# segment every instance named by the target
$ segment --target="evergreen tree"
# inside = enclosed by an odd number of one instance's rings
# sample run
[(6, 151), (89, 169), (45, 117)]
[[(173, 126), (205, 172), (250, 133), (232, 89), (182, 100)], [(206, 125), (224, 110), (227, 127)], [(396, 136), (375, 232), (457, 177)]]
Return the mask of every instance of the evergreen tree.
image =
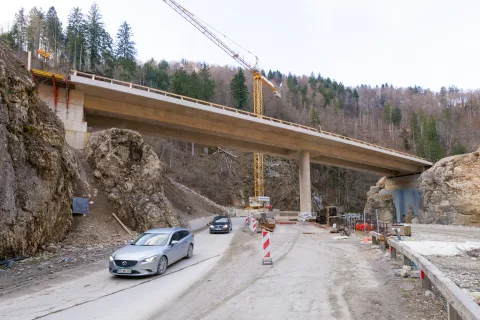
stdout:
[(315, 91), (316, 89), (317, 80), (313, 72), (312, 72), (309, 79), (309, 83), (311, 88)]
[(83, 13), (79, 7), (73, 7), (69, 14), (67, 29), (66, 48), (66, 52), (69, 57), (74, 69), (81, 69), (82, 61), (84, 64), (85, 60), (84, 57), (85, 53), (86, 41), (86, 23), (84, 19)]
[(396, 126), (400, 125), (400, 124), (402, 120), (402, 114), (400, 108), (396, 106), (395, 105), (392, 109), (391, 107), (391, 117), (390, 119), (392, 123)]
[(411, 139), (415, 148), (415, 152), (418, 156), (425, 157), (424, 146), (423, 139), (421, 131), (421, 126), (419, 117), (416, 112), (412, 112), (410, 115), (410, 131)]
[(100, 13), (99, 6), (95, 3), (93, 3), (88, 13), (87, 20), (87, 38), (88, 60), (88, 70), (94, 73), (100, 71), (100, 65), (102, 58), (102, 52), (105, 46), (108, 45), (108, 41), (105, 41), (105, 35), (104, 24)]
[(171, 83), (170, 90), (174, 93), (186, 96), (188, 96), (190, 92), (189, 87), (189, 76), (183, 67), (178, 69), (177, 69), (174, 73), (171, 78)]
[(24, 8), (21, 8), (15, 15), (14, 25), (13, 25), (11, 33), (12, 40), (14, 41), (14, 45), (17, 49), (18, 53), (21, 51), (25, 50), (27, 39), (27, 19), (25, 15)]
[(272, 74), (271, 68), (268, 72), (267, 77), (268, 80), (272, 80), (274, 77), (273, 72)]
[(194, 70), (189, 76), (188, 79), (188, 83), (187, 96), (197, 99), (201, 99), (202, 89), (200, 83), (200, 81), (198, 75)]
[(207, 101), (209, 101), (213, 98), (215, 87), (215, 82), (211, 77), (210, 71), (209, 68), (206, 63), (202, 63), (200, 67), (200, 70), (198, 75), (199, 77), (199, 83), (201, 91), (199, 98), (199, 99)]
[(429, 159), (433, 161), (438, 161), (442, 156), (443, 152), (440, 143), (440, 138), (437, 131), (436, 124), (436, 120), (432, 117), (434, 116), (430, 116), (426, 127), (427, 144), (429, 152)]
[(115, 58), (114, 54), (113, 47), (114, 46), (112, 37), (103, 29), (100, 38), (100, 58), (101, 58), (100, 62), (99, 71), (106, 76), (112, 78), (114, 73), (115, 65)]
[(383, 106), (383, 121), (386, 123), (390, 123), (391, 121), (391, 116), (393, 107), (388, 103)]
[(58, 62), (58, 55), (59, 57), (62, 41), (62, 25), (59, 18), (58, 19), (57, 12), (53, 6), (49, 8), (49, 9), (45, 17), (44, 31), (45, 45), (45, 50), (51, 53), (53, 58), (53, 62)]
[(135, 42), (132, 40), (133, 34), (130, 26), (125, 20), (120, 27), (117, 33), (117, 38), (115, 56), (117, 63), (121, 70), (120, 78), (128, 82), (132, 79), (136, 69), (136, 58), (137, 52), (135, 46)]
[(320, 125), (320, 120), (318, 112), (314, 106), (311, 111), (311, 122), (313, 126), (317, 126)]
[(156, 87), (159, 89), (164, 90), (168, 90), (168, 89), (170, 85), (170, 78), (168, 72), (169, 66), (167, 61), (163, 60), (158, 64), (158, 66), (156, 74)]
[(245, 110), (247, 109), (248, 95), (249, 95), (248, 88), (246, 82), (245, 76), (242, 69), (239, 68), (238, 72), (234, 76), (231, 81), (230, 86), (231, 94), (234, 101), (234, 105), (236, 108)]

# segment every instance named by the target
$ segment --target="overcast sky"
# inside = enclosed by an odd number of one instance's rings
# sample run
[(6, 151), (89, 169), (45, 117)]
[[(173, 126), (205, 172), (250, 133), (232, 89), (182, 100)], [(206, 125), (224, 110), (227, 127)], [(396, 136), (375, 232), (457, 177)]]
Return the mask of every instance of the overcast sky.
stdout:
[[(395, 86), (417, 85), (437, 91), (442, 86), (456, 85), (461, 88), (479, 88), (480, 72), (480, 18), (480, 0), (404, 0), (400, 1), (370, 0), (177, 0), (181, 5), (252, 52), (260, 58), (260, 66), (265, 69), (277, 69), (284, 73), (306, 74), (319, 73), (351, 86), (363, 84), (378, 85), (386, 82)], [(152, 57), (156, 59), (202, 61), (212, 64), (225, 65), (237, 65), (234, 61), (168, 6), (161, 0), (118, 0), (114, 1), (98, 0), (107, 29), (114, 39), (118, 28), (124, 19), (131, 24), (137, 46), (139, 60), (144, 61)], [(55, 7), (60, 18), (65, 23), (73, 2), (56, 0), (24, 0), (12, 1), (4, 0), (1, 5), (0, 24), (4, 28), (12, 24), (14, 13), (22, 6), (28, 11), (34, 5), (46, 10), (51, 6)], [(87, 13), (92, 1), (75, 1)], [(254, 58), (245, 53), (244, 58), (254, 63)]]

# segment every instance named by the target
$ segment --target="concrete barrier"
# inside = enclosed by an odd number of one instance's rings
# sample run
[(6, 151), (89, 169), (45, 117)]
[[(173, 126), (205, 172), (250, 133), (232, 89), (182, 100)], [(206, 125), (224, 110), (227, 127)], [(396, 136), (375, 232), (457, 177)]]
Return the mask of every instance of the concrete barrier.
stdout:
[(421, 273), (422, 283), (422, 287), (426, 289), (430, 288), (432, 283), (447, 300), (448, 318), (450, 320), (480, 320), (480, 307), (472, 300), (468, 294), (463, 291), (449, 278), (444, 274), (428, 260), (421, 255), (415, 252), (405, 245), (400, 242), (390, 238), (387, 243), (391, 246), (392, 257), (396, 257), (396, 252), (403, 254), (404, 258), (404, 264), (411, 264), (412, 261), (417, 265)]
[(213, 216), (208, 216), (195, 219), (188, 222), (188, 227), (191, 232), (196, 231), (203, 228), (207, 226), (209, 222), (211, 222), (214, 216), (212, 215)]

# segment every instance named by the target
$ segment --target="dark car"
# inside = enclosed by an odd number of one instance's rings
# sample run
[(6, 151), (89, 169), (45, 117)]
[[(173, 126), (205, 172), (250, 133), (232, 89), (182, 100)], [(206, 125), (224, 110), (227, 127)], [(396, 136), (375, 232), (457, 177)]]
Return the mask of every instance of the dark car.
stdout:
[(210, 224), (210, 233), (229, 233), (233, 228), (231, 219), (227, 216), (216, 216), (212, 221)]

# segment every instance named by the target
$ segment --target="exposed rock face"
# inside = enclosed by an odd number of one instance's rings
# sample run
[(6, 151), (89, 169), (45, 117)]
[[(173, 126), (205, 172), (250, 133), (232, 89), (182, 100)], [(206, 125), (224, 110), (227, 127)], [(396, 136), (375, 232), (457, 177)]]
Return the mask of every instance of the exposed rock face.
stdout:
[(375, 214), (375, 211), (378, 210), (379, 221), (386, 222), (393, 222), (396, 215), (395, 207), (393, 201), (393, 196), (389, 194), (381, 194), (380, 191), (385, 188), (386, 177), (382, 177), (377, 183), (376, 186), (372, 186), (367, 193), (367, 199), (364, 211), (368, 213)]
[(58, 241), (64, 238), (71, 225), (72, 219), (72, 181), (78, 177), (74, 157), (66, 145), (64, 127), (60, 119), (42, 102), (36, 97), (33, 80), (27, 70), (6, 45), (0, 41), (0, 212), (0, 257), (31, 254), (38, 250), (42, 244)]
[(480, 150), (469, 154), (449, 157), (440, 160), (431, 168), (423, 173), (419, 179), (419, 191), (421, 195), (421, 201), (419, 219), (421, 223), (455, 224), (470, 225), (480, 225)]
[(144, 142), (140, 134), (133, 131), (116, 128), (94, 133), (90, 136), (86, 151), (87, 160), (94, 171), (94, 175), (103, 185), (110, 201), (118, 209), (118, 216), (128, 225), (138, 231), (142, 231), (155, 227), (179, 226), (178, 215), (164, 194), (165, 170), (163, 165), (151, 147)]

